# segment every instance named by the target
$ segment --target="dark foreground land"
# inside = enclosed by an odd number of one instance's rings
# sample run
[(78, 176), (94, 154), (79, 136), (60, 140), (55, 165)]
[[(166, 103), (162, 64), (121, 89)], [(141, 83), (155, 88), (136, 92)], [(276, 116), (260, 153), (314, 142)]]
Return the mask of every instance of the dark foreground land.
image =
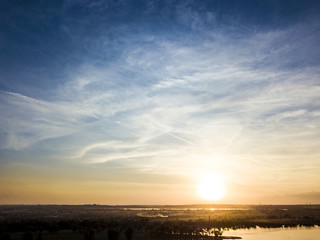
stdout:
[(236, 239), (236, 236), (228, 236), (221, 231), (229, 229), (260, 227), (291, 227), (299, 225), (308, 226), (320, 225), (320, 205), (200, 205), (178, 206), (121, 206), (87, 205), (76, 206), (66, 205), (2, 205), (0, 209), (0, 240), (17, 239), (30, 240), (77, 239), (82, 240), (143, 239), (147, 240), (162, 239)]

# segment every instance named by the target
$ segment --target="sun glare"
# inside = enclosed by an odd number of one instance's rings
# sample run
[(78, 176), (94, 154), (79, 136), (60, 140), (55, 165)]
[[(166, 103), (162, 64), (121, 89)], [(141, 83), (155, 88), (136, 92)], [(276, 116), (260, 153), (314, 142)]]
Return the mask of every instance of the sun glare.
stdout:
[(206, 200), (218, 200), (225, 196), (226, 191), (222, 178), (218, 176), (214, 175), (208, 175), (204, 177), (203, 177), (200, 182), (198, 186), (198, 193), (200, 197)]

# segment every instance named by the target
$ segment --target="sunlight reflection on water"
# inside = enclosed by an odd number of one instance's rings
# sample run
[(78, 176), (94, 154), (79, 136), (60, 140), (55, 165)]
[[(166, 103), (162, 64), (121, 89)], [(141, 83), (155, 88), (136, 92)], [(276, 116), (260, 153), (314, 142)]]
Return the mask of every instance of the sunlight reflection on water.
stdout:
[(271, 240), (269, 239), (276, 240), (320, 240), (320, 229), (319, 225), (314, 227), (309, 227), (275, 228), (262, 228), (256, 227), (258, 228), (242, 229), (225, 231), (223, 235), (226, 236), (240, 236), (244, 240)]
[(129, 207), (127, 208), (119, 208), (122, 210), (126, 210), (126, 211), (130, 210), (139, 211), (221, 211), (240, 210), (251, 210), (248, 208), (147, 208), (149, 207), (143, 208), (133, 207)]

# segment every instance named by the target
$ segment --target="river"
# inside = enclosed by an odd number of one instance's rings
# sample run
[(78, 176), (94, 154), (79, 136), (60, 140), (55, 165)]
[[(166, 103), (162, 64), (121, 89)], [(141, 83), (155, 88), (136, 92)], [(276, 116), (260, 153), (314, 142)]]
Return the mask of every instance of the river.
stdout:
[(242, 237), (243, 240), (320, 240), (320, 229), (319, 225), (314, 227), (306, 227), (284, 228), (260, 228), (242, 229), (225, 231), (222, 236), (237, 236)]

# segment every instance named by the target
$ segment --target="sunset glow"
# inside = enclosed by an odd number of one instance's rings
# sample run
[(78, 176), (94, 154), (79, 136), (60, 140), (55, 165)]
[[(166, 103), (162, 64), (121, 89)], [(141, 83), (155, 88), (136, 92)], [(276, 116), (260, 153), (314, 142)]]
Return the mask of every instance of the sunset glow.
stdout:
[(215, 175), (210, 175), (203, 177), (201, 181), (198, 186), (198, 193), (200, 196), (201, 197), (206, 200), (218, 200), (224, 197), (226, 190), (223, 182), (221, 178)]
[(4, 1), (0, 2), (0, 204), (196, 204), (200, 203), (261, 204), (312, 204), (320, 202), (320, 1), (261, 0), (257, 1), (191, 0), (155, 0), (25, 1)]

